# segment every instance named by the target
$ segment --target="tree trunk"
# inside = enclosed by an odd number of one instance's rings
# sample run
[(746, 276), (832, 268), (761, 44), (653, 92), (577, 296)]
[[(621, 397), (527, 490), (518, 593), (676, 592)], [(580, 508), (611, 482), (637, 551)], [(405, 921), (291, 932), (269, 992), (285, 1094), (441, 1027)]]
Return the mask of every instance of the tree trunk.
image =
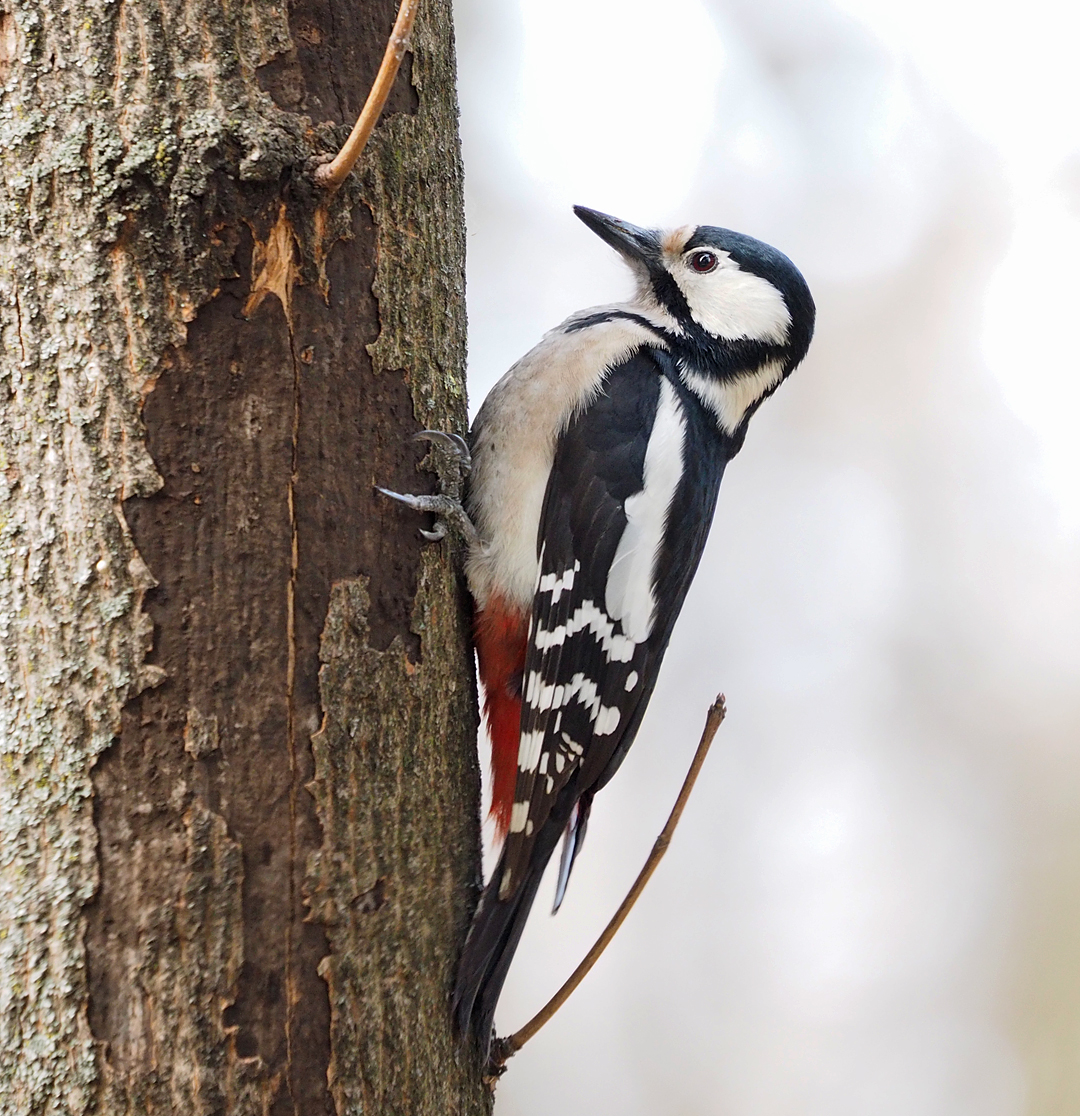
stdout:
[(394, 0), (0, 0), (0, 325), (3, 347), (0, 777), (0, 1111), (6, 1114), (477, 1114), (491, 1106), (473, 1051), (459, 1052), (449, 1028), (448, 989), (477, 888), (479, 846), (474, 696), (466, 609), (454, 548), (419, 543), (418, 518), (373, 494), (372, 484), (433, 491), (434, 479), (408, 435), (425, 426), (464, 430), (463, 222), (449, 0), (426, 0), (387, 111), (351, 181), (330, 201), (310, 181), (309, 158), (337, 148), (363, 103), (394, 21)]

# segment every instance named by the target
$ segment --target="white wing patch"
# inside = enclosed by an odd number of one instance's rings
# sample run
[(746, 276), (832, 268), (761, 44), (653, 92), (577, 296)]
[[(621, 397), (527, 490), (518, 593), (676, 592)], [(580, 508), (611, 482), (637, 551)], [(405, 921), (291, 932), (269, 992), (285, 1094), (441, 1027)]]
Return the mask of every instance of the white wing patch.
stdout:
[[(560, 710), (574, 699), (585, 707), (593, 723), (593, 733), (598, 736), (607, 735), (617, 728), (621, 714), (617, 708), (602, 705), (597, 684), (580, 673), (575, 674), (568, 684), (545, 685), (538, 672), (532, 671), (529, 676), (524, 695), (524, 702), (533, 709), (541, 712), (549, 709)], [(518, 766), (522, 771), (535, 771), (540, 758), (540, 751), (545, 735), (544, 730), (540, 729), (521, 734), (519, 743)]]
[(671, 383), (666, 378), (661, 380), (657, 412), (645, 454), (643, 488), (625, 501), (626, 524), (607, 578), (605, 600), (608, 615), (614, 620), (620, 620), (626, 637), (636, 645), (649, 637), (654, 623), (656, 603), (653, 584), (656, 557), (663, 539), (669, 509), (683, 471), (683, 452), (686, 422), (681, 403)]
[(722, 381), (682, 368), (680, 370), (683, 381), (716, 417), (721, 428), (729, 435), (737, 430), (748, 409), (783, 378), (783, 362), (770, 360), (755, 371), (743, 374), (732, 380)]
[(518, 764), (519, 769), (525, 771), (535, 771), (538, 763), (545, 734), (542, 729), (521, 734), (519, 741)]
[(529, 805), (528, 801), (516, 802), (512, 805), (511, 820), (509, 829), (511, 833), (522, 832), (525, 830), (528, 819)]
[[(558, 602), (563, 592), (572, 590), (576, 574), (580, 569), (580, 561), (575, 561), (574, 566), (564, 572), (561, 576), (553, 572), (539, 577), (537, 592), (550, 592), (552, 596), (551, 604)], [(540, 557), (540, 564), (543, 560), (543, 548)]]
[(582, 631), (589, 630), (601, 644), (608, 662), (628, 662), (632, 659), (637, 642), (624, 635), (614, 634), (614, 621), (591, 600), (585, 600), (565, 622), (549, 631), (538, 627), (533, 637), (536, 648), (542, 651), (554, 646), (563, 645), (567, 639)]

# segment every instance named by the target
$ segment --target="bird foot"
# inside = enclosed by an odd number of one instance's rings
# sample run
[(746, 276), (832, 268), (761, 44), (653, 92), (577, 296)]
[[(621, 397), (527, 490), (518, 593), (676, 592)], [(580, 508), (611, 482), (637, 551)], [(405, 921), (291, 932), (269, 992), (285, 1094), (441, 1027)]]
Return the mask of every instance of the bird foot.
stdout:
[(420, 495), (399, 493), (377, 486), (376, 490), (386, 496), (396, 500), (417, 511), (435, 513), (439, 518), (433, 531), (420, 530), (421, 535), (430, 541), (438, 541), (446, 537), (450, 526), (455, 527), (471, 546), (480, 542), (478, 533), (461, 502), (464, 481), (471, 469), (472, 461), (468, 445), (459, 435), (442, 431), (424, 430), (415, 435), (413, 440), (427, 440), (436, 451), (435, 466), (439, 481), (439, 493), (435, 495)]
[(428, 531), (420, 528), (420, 534), (430, 541), (439, 541), (446, 536), (449, 524), (455, 527), (471, 543), (478, 541), (479, 536), (460, 501), (443, 494), (427, 495), (402, 494), (376, 486), (376, 490), (386, 496), (396, 500), (417, 511), (434, 513), (440, 517), (434, 530)]

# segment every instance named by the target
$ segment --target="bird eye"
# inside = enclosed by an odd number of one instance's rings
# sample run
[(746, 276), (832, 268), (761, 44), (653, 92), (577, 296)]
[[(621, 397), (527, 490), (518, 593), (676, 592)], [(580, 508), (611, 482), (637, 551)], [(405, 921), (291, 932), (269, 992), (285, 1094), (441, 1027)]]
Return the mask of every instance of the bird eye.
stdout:
[(706, 251), (699, 251), (692, 255), (689, 262), (694, 271), (701, 273), (707, 273), (713, 271), (716, 267), (718, 263), (717, 257), (714, 253)]

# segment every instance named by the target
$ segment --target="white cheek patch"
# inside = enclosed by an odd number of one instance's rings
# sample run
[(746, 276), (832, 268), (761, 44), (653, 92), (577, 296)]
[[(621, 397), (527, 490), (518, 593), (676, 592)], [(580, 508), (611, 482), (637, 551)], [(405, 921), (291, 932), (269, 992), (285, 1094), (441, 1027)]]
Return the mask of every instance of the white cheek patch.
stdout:
[(745, 373), (733, 380), (721, 381), (681, 367), (681, 376), (687, 386), (715, 416), (721, 428), (730, 436), (737, 430), (749, 408), (783, 379), (783, 362), (770, 360), (755, 371)]
[(649, 637), (654, 623), (656, 603), (653, 588), (655, 560), (664, 535), (668, 512), (683, 471), (683, 446), (685, 435), (685, 415), (674, 388), (667, 379), (662, 379), (656, 415), (645, 455), (643, 489), (625, 500), (627, 523), (619, 542), (606, 582), (605, 603), (608, 616), (622, 622), (623, 631), (633, 643), (641, 643)]
[(707, 274), (697, 274), (682, 261), (670, 270), (686, 300), (693, 319), (711, 335), (728, 340), (748, 340), (779, 344), (786, 342), (791, 324), (791, 316), (781, 292), (767, 280), (728, 263)]

